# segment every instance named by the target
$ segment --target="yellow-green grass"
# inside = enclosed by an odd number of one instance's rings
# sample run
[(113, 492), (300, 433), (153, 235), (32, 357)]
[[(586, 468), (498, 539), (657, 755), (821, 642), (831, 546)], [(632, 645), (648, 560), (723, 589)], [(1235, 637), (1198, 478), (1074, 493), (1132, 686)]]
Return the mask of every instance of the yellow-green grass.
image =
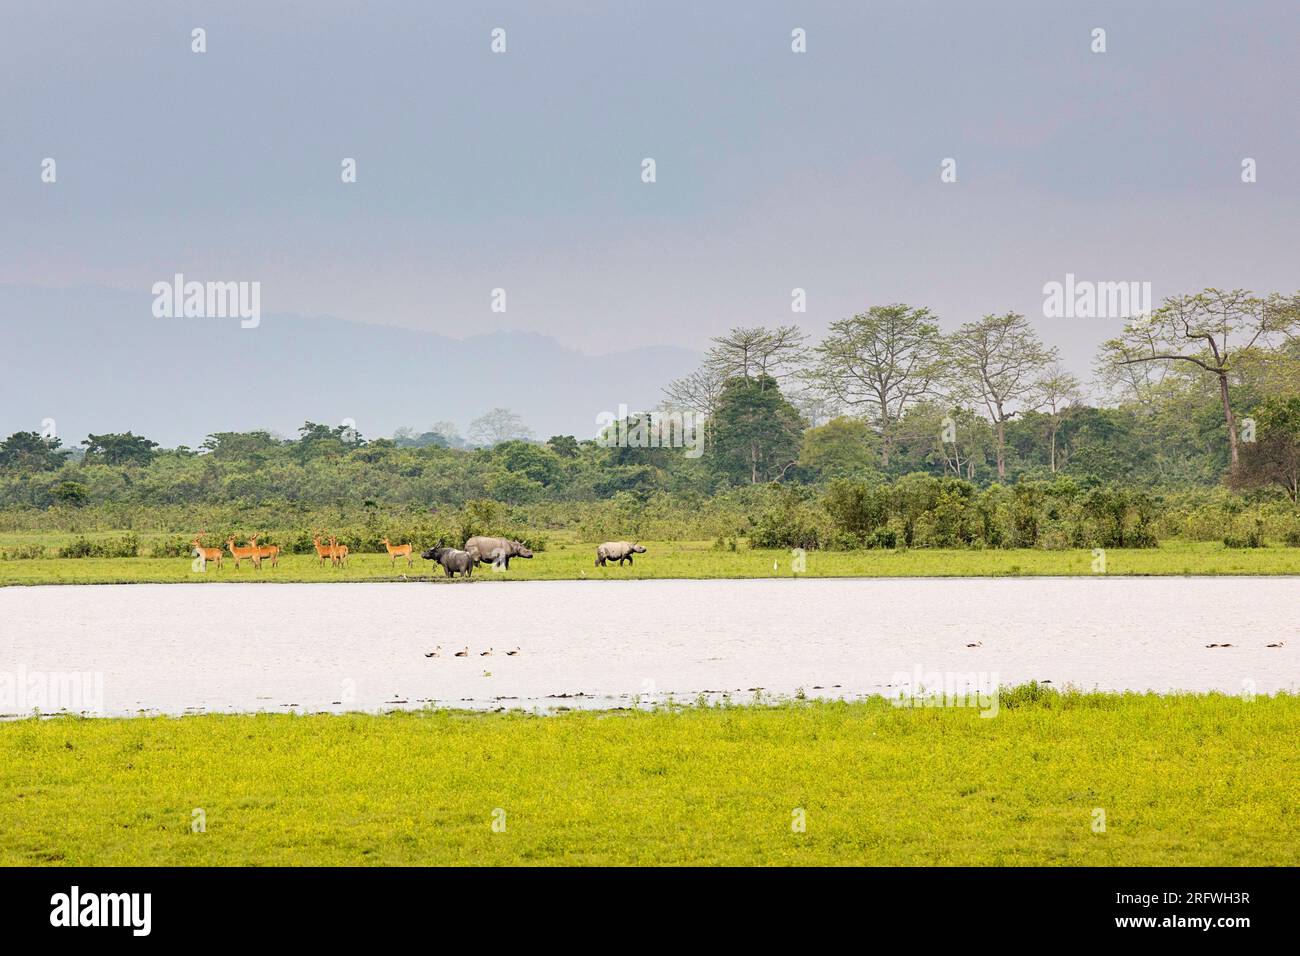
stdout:
[[(987, 720), (971, 708), (899, 709), (881, 700), (530, 716), (449, 712), (330, 716), (276, 715), (117, 719), (30, 719), (0, 725), (0, 864), (142, 865), (199, 864), (865, 864), (1286, 865), (1300, 861), (1300, 698), (1089, 694), (1003, 702), (999, 715)], [(193, 832), (200, 810), (206, 832)], [(807, 828), (794, 831), (799, 810)]]
[[(1098, 572), (1092, 550), (879, 550), (848, 552), (809, 551), (803, 572), (794, 572), (790, 551), (740, 548), (736, 551), (717, 549), (708, 542), (649, 542), (632, 566), (595, 568), (593, 543), (558, 543), (530, 560), (513, 559), (508, 572), (496, 573), (488, 565), (477, 569), (472, 581), (586, 579), (823, 577), (1028, 576), (1090, 575)], [(440, 568), (416, 555), (412, 568), (380, 554), (353, 554), (346, 568), (321, 567), (314, 555), (285, 555), (276, 569), (267, 563), (257, 572), (246, 561), (238, 572), (227, 554), (223, 569), (210, 564), (205, 574), (194, 572), (191, 558), (54, 558), (0, 561), (0, 585), (99, 583), (270, 581), (293, 582), (401, 580), (401, 576), (446, 581)], [(1300, 575), (1300, 548), (1279, 546), (1257, 549), (1230, 549), (1213, 542), (1168, 541), (1155, 549), (1108, 549), (1104, 556), (1104, 574), (1117, 575)]]

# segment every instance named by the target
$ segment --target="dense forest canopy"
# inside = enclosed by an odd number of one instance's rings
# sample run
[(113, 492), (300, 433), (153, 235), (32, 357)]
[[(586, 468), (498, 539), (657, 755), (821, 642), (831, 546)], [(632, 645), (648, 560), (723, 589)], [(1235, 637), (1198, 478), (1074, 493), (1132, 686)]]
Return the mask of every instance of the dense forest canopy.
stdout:
[(665, 385), (661, 408), (629, 416), (627, 434), (643, 434), (654, 413), (698, 415), (704, 443), (694, 456), (683, 449), (565, 434), (537, 442), (519, 415), (497, 407), (472, 424), (468, 441), (448, 422), (400, 430), (391, 438), (366, 438), (353, 427), (305, 422), (294, 439), (263, 432), (214, 432), (197, 448), (164, 448), (130, 431), (88, 436), (75, 450), (34, 432), (19, 432), (0, 442), (0, 507), (7, 509), (240, 505), (300, 509), (356, 505), (414, 511), (491, 500), (510, 506), (663, 498), (698, 501), (773, 482), (805, 495), (844, 496), (846, 480), (859, 490), (925, 475), (972, 489), (1063, 482), (1083, 491), (1105, 485), (1152, 492), (1221, 488), (1294, 504), (1300, 494), (1300, 307), (1297, 298), (1212, 290), (1169, 299), (1150, 315), (1136, 318), (1098, 353), (1096, 380), (1107, 400), (1085, 402), (1083, 383), (1063, 369), (1026, 319), (1014, 313), (985, 316), (945, 336), (928, 310), (901, 304), (877, 306), (834, 324), (819, 344), (793, 326), (736, 329), (716, 339), (697, 372)]

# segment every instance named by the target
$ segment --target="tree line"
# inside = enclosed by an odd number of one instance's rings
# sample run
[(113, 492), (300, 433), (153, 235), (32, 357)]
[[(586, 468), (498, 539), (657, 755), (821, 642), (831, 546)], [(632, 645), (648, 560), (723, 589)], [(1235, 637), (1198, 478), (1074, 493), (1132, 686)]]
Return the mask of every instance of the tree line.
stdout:
[[(1201, 481), (1227, 473), (1239, 486), (1274, 483), (1296, 500), (1290, 401), (1300, 395), (1300, 297), (1211, 288), (1195, 294), (1172, 296), (1153, 312), (1130, 320), (1119, 336), (1104, 343), (1097, 358), (1096, 384), (1113, 399), (1109, 407), (1087, 405), (1081, 380), (1061, 367), (1057, 349), (1046, 346), (1025, 316), (1013, 312), (986, 315), (945, 335), (929, 309), (901, 304), (878, 306), (831, 324), (828, 336), (814, 346), (796, 326), (737, 328), (715, 339), (700, 369), (666, 387), (667, 405), (693, 409), (718, 424), (712, 433), (719, 454), (748, 459), (752, 481), (783, 479), (804, 453), (802, 422), (836, 421), (844, 442), (856, 439), (873, 450), (879, 471), (890, 473), (901, 445), (913, 467), (917, 441), (931, 445), (928, 464), (969, 480), (1007, 480), (1012, 455), (1024, 471), (1041, 462), (1052, 475), (1068, 464), (1083, 419), (1092, 419), (1091, 437), (1121, 440), (1126, 416), (1164, 446), (1167, 479)], [(1174, 459), (1195, 459), (1184, 446), (1188, 439), (1204, 440), (1227, 460), (1178, 475)], [(1171, 419), (1191, 412), (1198, 427), (1198, 435), (1177, 435)], [(1086, 471), (1105, 466), (1093, 454), (1074, 464)], [(1260, 410), (1243, 429), (1240, 408)], [(1037, 455), (1028, 447), (1029, 431), (1043, 443)]]
[(513, 505), (547, 502), (597, 502), (617, 495), (707, 498), (733, 488), (771, 483), (822, 487), (839, 478), (886, 485), (914, 473), (962, 480), (974, 487), (1068, 478), (1083, 487), (1110, 483), (1143, 488), (1206, 488), (1222, 484), (1243, 493), (1279, 495), (1294, 503), (1300, 493), (1300, 310), (1296, 298), (1211, 289), (1168, 299), (1149, 315), (1135, 318), (1099, 351), (1094, 384), (1107, 399), (1088, 403), (1081, 380), (1060, 368), (1059, 357), (1020, 314), (987, 315), (945, 335), (930, 310), (903, 304), (878, 305), (835, 323), (818, 343), (794, 326), (738, 328), (714, 339), (699, 369), (665, 387), (660, 411), (693, 410), (705, 418), (705, 454), (693, 459), (674, 448), (622, 447), (568, 434), (536, 442), (517, 414), (499, 408), (478, 419), (468, 442), (449, 422), (368, 440), (353, 428), (306, 422), (293, 439), (263, 431), (211, 433), (198, 448), (167, 448), (132, 432), (90, 435), (73, 451), (34, 432), (17, 432), (0, 443), (0, 508), (87, 507), (112, 503), (148, 506), (242, 502), (252, 506), (316, 507), (368, 500), (399, 507), (426, 507), (489, 499)]

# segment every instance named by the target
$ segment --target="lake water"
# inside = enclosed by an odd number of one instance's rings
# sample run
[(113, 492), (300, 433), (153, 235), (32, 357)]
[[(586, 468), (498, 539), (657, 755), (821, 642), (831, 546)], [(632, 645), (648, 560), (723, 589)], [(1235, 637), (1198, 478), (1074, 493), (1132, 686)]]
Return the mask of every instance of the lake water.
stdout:
[(851, 698), (901, 689), (1042, 681), (1091, 689), (1219, 690), (1234, 694), (1300, 690), (1300, 582), (1295, 578), (1213, 578), (908, 579), (572, 582), (146, 585), (0, 588), (0, 715), (67, 710), (114, 715), (208, 711), (369, 711), (427, 706), (555, 708), (647, 705), (650, 700), (797, 695)]

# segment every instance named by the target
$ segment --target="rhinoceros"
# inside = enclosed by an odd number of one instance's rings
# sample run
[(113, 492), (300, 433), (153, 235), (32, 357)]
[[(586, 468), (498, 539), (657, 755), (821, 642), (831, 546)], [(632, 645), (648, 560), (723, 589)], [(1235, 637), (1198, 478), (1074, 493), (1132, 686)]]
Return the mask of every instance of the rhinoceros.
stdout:
[(606, 566), (606, 561), (618, 561), (620, 567), (625, 561), (629, 564), (633, 564), (633, 553), (646, 553), (646, 548), (634, 542), (620, 541), (602, 543), (597, 548), (596, 566), (601, 567)]
[(522, 543), (499, 537), (475, 536), (466, 541), (464, 550), (475, 556), (478, 562), (500, 566), (508, 570), (510, 559), (516, 557), (530, 559), (534, 556), (532, 551)]
[(472, 576), (472, 571), (476, 562), (473, 556), (468, 552), (439, 545), (422, 552), (423, 559), (433, 560), (444, 567), (447, 577), (453, 577), (457, 572), (462, 573), (466, 576)]

